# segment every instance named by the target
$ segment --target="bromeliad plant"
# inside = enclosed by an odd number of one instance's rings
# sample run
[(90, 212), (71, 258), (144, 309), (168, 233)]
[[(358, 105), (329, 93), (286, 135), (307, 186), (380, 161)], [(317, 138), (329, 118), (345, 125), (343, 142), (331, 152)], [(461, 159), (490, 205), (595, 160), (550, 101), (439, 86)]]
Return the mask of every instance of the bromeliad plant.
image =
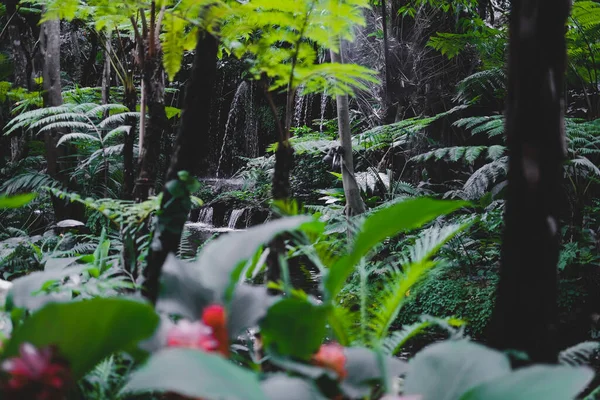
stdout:
[[(418, 228), (442, 215), (463, 207), (467, 203), (418, 198), (404, 201), (381, 210), (366, 218), (346, 254), (322, 262), (320, 300), (290, 286), (288, 265), (282, 255), (281, 262), (283, 282), (276, 284), (283, 289), (280, 295), (269, 295), (266, 286), (252, 286), (248, 280), (260, 270), (260, 247), (282, 232), (293, 232), (307, 240), (322, 236), (324, 224), (307, 216), (287, 217), (243, 232), (226, 235), (207, 244), (195, 262), (186, 264), (171, 255), (163, 267), (162, 290), (155, 308), (135, 298), (97, 298), (86, 300), (47, 299), (28, 316), (14, 299), (38, 297), (39, 287), (25, 287), (17, 281), (7, 304), (14, 328), (2, 352), (2, 392), (11, 398), (34, 398), (43, 394), (56, 399), (68, 398), (69, 390), (100, 362), (115, 353), (126, 352), (143, 364), (133, 373), (121, 391), (123, 397), (133, 393), (156, 392), (201, 399), (290, 399), (332, 399), (397, 398), (399, 391), (424, 399), (529, 399), (533, 398), (558, 399), (572, 398), (590, 381), (592, 373), (587, 370), (570, 367), (533, 367), (511, 372), (507, 356), (466, 341), (456, 341), (433, 345), (407, 364), (392, 356), (404, 341), (389, 329), (400, 309), (404, 296), (435, 264), (433, 257), (436, 250), (463, 227), (453, 226), (423, 235), (418, 251), (411, 251), (392, 274), (385, 303), (361, 307), (359, 320), (354, 319), (339, 303), (338, 296), (348, 278), (380, 242), (399, 233)], [(404, 387), (395, 386), (395, 377), (406, 375)], [(371, 306), (379, 309), (369, 318)]]

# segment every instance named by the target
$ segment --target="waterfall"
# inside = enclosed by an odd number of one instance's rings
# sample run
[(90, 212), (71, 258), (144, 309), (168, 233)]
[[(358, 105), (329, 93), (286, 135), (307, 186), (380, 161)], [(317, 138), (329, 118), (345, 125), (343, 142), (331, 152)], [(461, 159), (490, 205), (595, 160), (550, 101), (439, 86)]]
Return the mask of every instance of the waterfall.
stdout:
[(245, 141), (244, 145), (245, 149), (245, 155), (250, 158), (254, 158), (259, 156), (258, 144), (259, 140), (258, 133), (258, 126), (256, 119), (254, 108), (254, 85), (250, 84), (249, 92), (248, 95), (249, 99), (247, 105), (245, 127), (246, 127), (244, 137), (245, 137)]
[(213, 226), (213, 218), (214, 210), (211, 206), (206, 208), (202, 209), (199, 214), (198, 221), (200, 223), (202, 223)]
[(326, 92), (324, 92), (321, 96), (321, 110), (319, 126), (319, 132), (323, 132), (324, 121), (327, 104), (328, 97)]
[(248, 88), (248, 82), (242, 81), (238, 87), (234, 96), (228, 116), (225, 128), (225, 132), (223, 137), (223, 141), (219, 159), (217, 167), (216, 176), (219, 177), (220, 173), (221, 165), (223, 161), (228, 142), (228, 139), (230, 131), (235, 128), (239, 116), (239, 112), (240, 108), (239, 105), (240, 101), (244, 96)]
[[(294, 113), (293, 125), (297, 127), (301, 125), (302, 113), (304, 102), (304, 96), (300, 95), (301, 94), (296, 94), (295, 106)], [(299, 89), (298, 92), (300, 91)]]
[(229, 217), (228, 228), (231, 229), (236, 229), (236, 226), (239, 219), (244, 213), (247, 209), (234, 209), (231, 214), (230, 219)]

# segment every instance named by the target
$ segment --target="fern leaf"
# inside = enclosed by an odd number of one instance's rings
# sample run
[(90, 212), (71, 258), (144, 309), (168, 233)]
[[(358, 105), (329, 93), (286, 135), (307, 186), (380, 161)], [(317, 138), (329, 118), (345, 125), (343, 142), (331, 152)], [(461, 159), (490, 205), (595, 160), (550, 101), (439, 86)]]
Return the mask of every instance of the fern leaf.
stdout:
[(462, 198), (472, 200), (481, 198), (488, 191), (489, 187), (498, 182), (498, 180), (504, 178), (508, 171), (508, 157), (505, 156), (483, 166), (473, 173), (469, 178), (463, 187), (462, 192), (465, 196)]
[(124, 112), (107, 117), (103, 121), (98, 124), (98, 129), (106, 129), (115, 124), (122, 124), (129, 118), (140, 118), (140, 112)]
[(574, 346), (568, 348), (564, 350), (559, 353), (559, 363), (564, 365), (573, 366), (578, 366), (589, 365), (590, 361), (593, 356), (597, 354), (600, 349), (600, 342), (587, 341), (578, 344)]
[(125, 126), (120, 126), (112, 130), (105, 135), (104, 140), (106, 142), (116, 137), (120, 134), (125, 133), (123, 134), (128, 135), (132, 127), (124, 125)]
[(1, 191), (9, 194), (13, 194), (23, 192), (41, 191), (42, 187), (60, 187), (61, 185), (59, 182), (53, 179), (47, 174), (35, 171), (31, 171), (16, 176), (5, 181), (1, 187)]
[(443, 227), (432, 227), (423, 232), (415, 244), (408, 252), (401, 261), (403, 265), (403, 270), (395, 268), (390, 272), (384, 288), (378, 296), (380, 300), (379, 305), (374, 308), (370, 324), (374, 337), (378, 340), (383, 340), (387, 335), (391, 326), (396, 319), (405, 301), (407, 292), (424, 278), (429, 270), (437, 264), (431, 259), (441, 247), (470, 224), (470, 223), (451, 225)]
[(74, 141), (84, 141), (97, 142), (101, 142), (101, 140), (97, 137), (89, 134), (83, 133), (71, 133), (69, 134), (65, 134), (61, 136), (57, 143), (57, 147), (64, 143)]
[(51, 123), (41, 128), (37, 133), (40, 133), (57, 129), (75, 129), (83, 131), (92, 131), (95, 129), (93, 125), (89, 123), (84, 122), (72, 121), (58, 121), (60, 122)]
[(120, 113), (130, 111), (127, 107), (121, 104), (111, 104), (97, 105), (93, 104), (95, 106), (85, 113), (85, 116), (92, 118), (99, 117), (105, 114), (110, 112), (115, 113)]

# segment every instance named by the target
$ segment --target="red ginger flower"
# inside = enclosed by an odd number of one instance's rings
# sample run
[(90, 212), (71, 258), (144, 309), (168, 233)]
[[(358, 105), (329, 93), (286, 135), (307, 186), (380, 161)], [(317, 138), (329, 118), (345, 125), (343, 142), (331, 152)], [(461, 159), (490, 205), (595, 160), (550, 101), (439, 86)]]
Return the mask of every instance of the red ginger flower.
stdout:
[(1, 391), (5, 399), (58, 400), (63, 398), (71, 382), (70, 372), (65, 362), (57, 358), (53, 346), (42, 349), (37, 349), (29, 343), (23, 343), (20, 348), (20, 356), (5, 360), (1, 366), (2, 371), (8, 374), (7, 380), (2, 383)]
[(347, 376), (347, 372), (345, 368), (346, 358), (343, 346), (335, 343), (321, 345), (320, 349), (313, 357), (313, 363), (319, 366), (335, 371), (342, 380)]
[(229, 338), (226, 323), (226, 316), (225, 309), (222, 305), (214, 304), (208, 306), (203, 310), (202, 319), (203, 323), (211, 328), (212, 328), (214, 338), (215, 338), (218, 344), (217, 351), (226, 357), (229, 357)]

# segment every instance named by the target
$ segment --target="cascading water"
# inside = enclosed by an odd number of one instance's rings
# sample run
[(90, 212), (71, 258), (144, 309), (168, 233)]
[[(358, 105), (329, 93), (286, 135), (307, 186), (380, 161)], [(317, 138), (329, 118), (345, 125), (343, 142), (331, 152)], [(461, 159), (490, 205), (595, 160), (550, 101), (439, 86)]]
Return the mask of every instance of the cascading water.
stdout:
[(213, 219), (214, 209), (211, 207), (207, 207), (203, 209), (202, 209), (199, 214), (198, 221), (199, 223), (203, 223), (207, 225), (213, 225)]
[(305, 96), (300, 94), (301, 93), (303, 88), (301, 86), (297, 91), (296, 96), (294, 112), (294, 126), (298, 127), (302, 125), (302, 117), (304, 106), (305, 100), (306, 100)]
[(246, 81), (242, 81), (238, 87), (234, 96), (226, 123), (224, 136), (219, 159), (216, 172), (216, 176), (219, 177), (221, 170), (221, 166), (224, 159), (226, 150), (229, 143), (228, 139), (230, 135), (230, 131), (234, 129), (239, 117), (240, 108), (239, 105), (241, 101), (246, 93), (249, 85)]
[(254, 85), (250, 84), (250, 87), (248, 93), (249, 100), (247, 105), (246, 116), (246, 121), (245, 125), (246, 127), (244, 136), (245, 138), (245, 155), (250, 158), (254, 158), (259, 156), (259, 151), (258, 144), (259, 140), (258, 133), (258, 127), (254, 110)]
[(328, 100), (327, 94), (328, 93), (324, 92), (321, 97), (321, 104), (319, 128), (319, 132), (323, 133), (324, 122), (327, 104)]
[(245, 213), (246, 209), (234, 209), (231, 214), (230, 219), (229, 217), (228, 228), (231, 229), (236, 229), (236, 228), (238, 221), (243, 215)]

